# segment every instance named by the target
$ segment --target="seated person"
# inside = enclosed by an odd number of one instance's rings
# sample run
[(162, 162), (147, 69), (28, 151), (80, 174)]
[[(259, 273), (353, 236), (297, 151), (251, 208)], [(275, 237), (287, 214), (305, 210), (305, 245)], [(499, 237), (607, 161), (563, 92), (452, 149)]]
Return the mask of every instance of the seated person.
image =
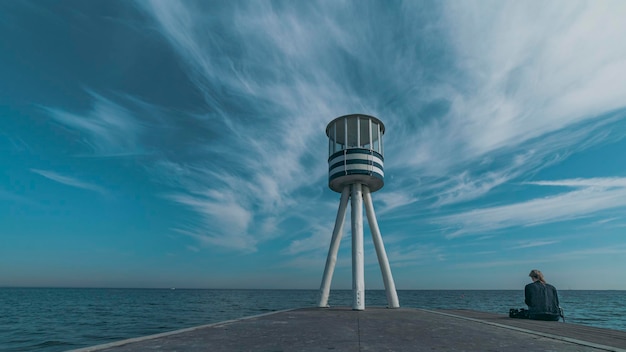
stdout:
[(538, 320), (558, 321), (560, 316), (562, 316), (561, 310), (559, 304), (558, 296), (556, 288), (546, 282), (542, 273), (538, 270), (532, 270), (529, 275), (533, 282), (525, 286), (525, 302), (528, 306), (528, 318)]

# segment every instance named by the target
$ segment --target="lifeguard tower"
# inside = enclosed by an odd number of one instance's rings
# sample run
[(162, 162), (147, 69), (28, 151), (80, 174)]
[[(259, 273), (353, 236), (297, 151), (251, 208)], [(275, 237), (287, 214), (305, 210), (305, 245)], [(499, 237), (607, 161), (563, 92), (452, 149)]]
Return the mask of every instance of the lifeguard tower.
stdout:
[(389, 308), (399, 308), (399, 303), (393, 278), (373, 207), (371, 194), (384, 186), (383, 155), (383, 135), (385, 131), (384, 124), (375, 117), (361, 114), (354, 114), (339, 117), (330, 122), (325, 130), (329, 140), (329, 189), (341, 193), (341, 197), (320, 289), (319, 307), (327, 307), (331, 283), (343, 230), (348, 200), (351, 199), (352, 263), (353, 310), (365, 310), (363, 230), (363, 216), (362, 203), (365, 202), (366, 213), (383, 279)]

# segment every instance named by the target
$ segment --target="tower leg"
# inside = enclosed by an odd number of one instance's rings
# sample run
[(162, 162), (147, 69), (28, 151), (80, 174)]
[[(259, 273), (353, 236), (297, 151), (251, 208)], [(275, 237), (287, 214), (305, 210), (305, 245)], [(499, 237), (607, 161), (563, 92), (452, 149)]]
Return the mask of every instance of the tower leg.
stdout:
[(337, 255), (342, 236), (346, 212), (350, 191), (350, 186), (348, 185), (343, 189), (337, 214), (331, 241), (328, 253), (326, 264), (320, 289), (320, 297), (318, 307), (328, 307), (328, 301), (331, 283), (337, 258)]
[(362, 185), (359, 183), (352, 184), (351, 197), (351, 217), (352, 239), (352, 257), (353, 295), (353, 310), (365, 310), (364, 270), (363, 235), (362, 194)]
[(388, 305), (389, 308), (399, 308), (399, 302), (393, 278), (382, 238), (374, 211), (371, 195), (368, 187), (364, 185), (363, 187), (363, 196), (365, 204), (367, 217), (378, 259), (382, 275), (387, 297)]

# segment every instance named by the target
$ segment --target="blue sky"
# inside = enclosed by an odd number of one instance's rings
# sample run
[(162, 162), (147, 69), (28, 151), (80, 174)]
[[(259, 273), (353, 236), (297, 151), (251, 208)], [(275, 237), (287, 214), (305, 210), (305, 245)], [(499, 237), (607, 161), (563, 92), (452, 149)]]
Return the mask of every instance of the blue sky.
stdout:
[[(385, 187), (372, 196), (397, 289), (522, 289), (530, 269), (539, 268), (559, 289), (626, 289), (626, 20), (626, 2), (412, 1), (95, 1), (2, 1), (0, 9), (0, 286), (177, 287), (210, 288), (319, 288), (340, 195), (328, 189), (326, 124), (338, 116), (354, 113), (374, 115), (385, 123)], [(351, 288), (349, 213), (332, 288)], [(382, 288), (382, 279), (367, 226), (365, 230), (366, 288)]]

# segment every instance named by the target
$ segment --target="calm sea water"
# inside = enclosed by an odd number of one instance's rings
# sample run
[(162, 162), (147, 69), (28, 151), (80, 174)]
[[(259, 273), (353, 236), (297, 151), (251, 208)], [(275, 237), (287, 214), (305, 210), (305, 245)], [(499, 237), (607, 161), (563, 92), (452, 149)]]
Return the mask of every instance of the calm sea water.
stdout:
[[(128, 338), (153, 334), (285, 309), (316, 306), (318, 296), (318, 290), (225, 290), (141, 289), (58, 289), (30, 288), (0, 288), (0, 351), (61, 351), (101, 344)], [(433, 309), (471, 309), (504, 314), (508, 314), (508, 309), (525, 307), (523, 303), (523, 290), (399, 290), (398, 295), (402, 307)], [(560, 291), (561, 306), (565, 309), (567, 322), (621, 330), (626, 331), (626, 291), (577, 291)], [(329, 305), (334, 306), (351, 306), (352, 294), (348, 289), (331, 291)], [(384, 291), (366, 291), (366, 306), (386, 306), (386, 300)]]

